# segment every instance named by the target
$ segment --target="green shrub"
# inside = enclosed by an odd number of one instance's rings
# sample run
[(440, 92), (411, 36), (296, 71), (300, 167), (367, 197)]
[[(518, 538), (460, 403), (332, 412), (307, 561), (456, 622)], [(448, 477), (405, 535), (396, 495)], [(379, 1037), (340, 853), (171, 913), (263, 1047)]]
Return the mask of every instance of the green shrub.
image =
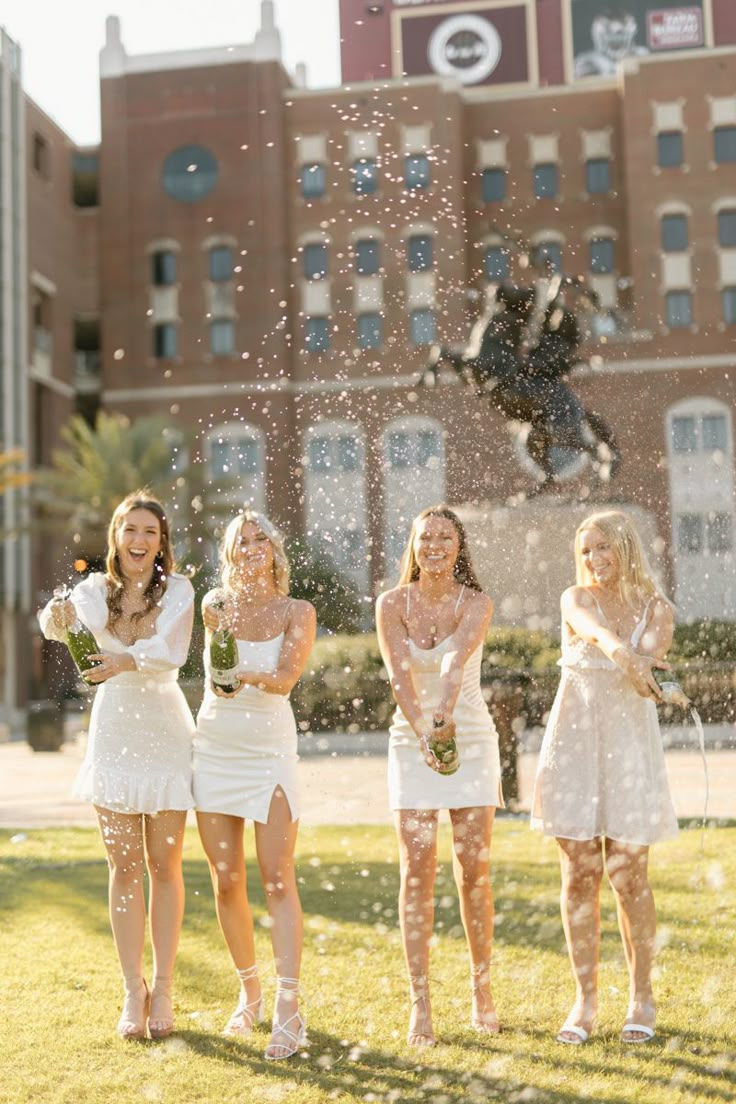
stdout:
[(690, 666), (695, 662), (725, 662), (736, 663), (736, 622), (730, 622), (704, 619), (687, 624), (677, 625), (675, 629), (673, 643), (669, 656), (670, 661), (678, 665)]

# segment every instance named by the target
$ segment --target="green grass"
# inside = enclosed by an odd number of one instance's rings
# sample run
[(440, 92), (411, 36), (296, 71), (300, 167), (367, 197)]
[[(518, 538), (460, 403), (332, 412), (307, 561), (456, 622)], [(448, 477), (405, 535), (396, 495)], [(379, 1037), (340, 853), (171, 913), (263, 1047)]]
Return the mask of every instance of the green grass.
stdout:
[[(482, 1041), (467, 1028), (469, 1008), (466, 954), (449, 863), (448, 827), (443, 823), (433, 966), (435, 1026), (442, 1044), (432, 1052), (411, 1051), (405, 1046), (406, 990), (396, 919), (397, 866), (393, 833), (382, 827), (320, 828), (301, 832), (299, 863), (306, 933), (303, 979), (308, 999), (310, 1051), (289, 1063), (269, 1064), (261, 1056), (269, 1035), (261, 1028), (246, 1042), (224, 1039), (218, 1034), (237, 997), (231, 969), (218, 932), (201, 848), (193, 831), (188, 834), (185, 857), (188, 898), (176, 988), (177, 1035), (164, 1043), (122, 1044), (113, 1033), (119, 1010), (120, 987), (106, 913), (106, 869), (94, 830), (28, 831), (13, 843), (10, 832), (0, 832), (0, 1101), (15, 1104), (98, 1104), (219, 1102), (384, 1102), (556, 1104), (584, 1100), (623, 1104), (736, 1102), (736, 827), (709, 828), (702, 857), (700, 832), (691, 830), (654, 850), (653, 878), (660, 920), (661, 949), (657, 961), (658, 1035), (654, 1044), (635, 1048), (617, 1042), (626, 1004), (626, 978), (610, 892), (604, 892), (600, 1025), (590, 1045), (564, 1048), (552, 1039), (571, 1003), (572, 989), (558, 912), (558, 872), (554, 846), (531, 834), (523, 821), (504, 818), (497, 825), (493, 859), (498, 924), (494, 963), (494, 991), (505, 1032), (497, 1039)], [(254, 870), (249, 870), (258, 926), (259, 955), (269, 998), (273, 987), (262, 893)]]

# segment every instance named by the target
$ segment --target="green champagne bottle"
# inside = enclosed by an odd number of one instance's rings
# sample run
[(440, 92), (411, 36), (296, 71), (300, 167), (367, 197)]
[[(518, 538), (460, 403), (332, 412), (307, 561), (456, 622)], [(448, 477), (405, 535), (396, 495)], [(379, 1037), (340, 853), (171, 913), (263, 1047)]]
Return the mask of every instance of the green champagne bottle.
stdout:
[[(231, 626), (226, 624), (213, 631), (210, 640), (209, 651), (211, 682), (225, 693), (233, 693), (241, 686), (238, 677), (239, 655), (236, 640)], [(212, 608), (222, 614), (226, 608), (226, 602), (224, 597), (218, 597), (210, 604)]]
[[(85, 673), (98, 664), (90, 660), (88, 656), (99, 653), (99, 648), (93, 634), (81, 621), (77, 615), (71, 626), (67, 627), (64, 633), (64, 641), (75, 664), (82, 678), (86, 681)], [(64, 586), (54, 589), (54, 601), (61, 604), (69, 600), (71, 592), (69, 588)]]
[[(455, 738), (443, 741), (432, 738), (431, 733), (428, 739), (429, 749), (443, 768), (442, 773), (448, 775), (456, 773), (460, 765), (460, 759)], [(434, 728), (441, 729), (444, 725), (444, 721), (435, 719)]]

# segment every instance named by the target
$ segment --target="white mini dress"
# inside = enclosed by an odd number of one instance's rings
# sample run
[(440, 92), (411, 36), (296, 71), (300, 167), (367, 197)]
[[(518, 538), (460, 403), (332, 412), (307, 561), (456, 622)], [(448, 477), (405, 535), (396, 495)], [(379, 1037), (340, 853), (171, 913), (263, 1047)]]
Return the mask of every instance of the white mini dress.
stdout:
[[(267, 824), (273, 791), (280, 786), (288, 798), (292, 821), (297, 820), (300, 813), (297, 768), (298, 763), (296, 723), (288, 695), (275, 694), (247, 685), (233, 698), (220, 698), (213, 692), (210, 679), (209, 649), (205, 648), (205, 693), (197, 719), (193, 764), (193, 788), (197, 812), (227, 814)], [(282, 631), (277, 637), (262, 641), (238, 640), (239, 670), (245, 672), (271, 672), (276, 670), (285, 637)]]
[[(107, 584), (103, 573), (92, 573), (75, 587), (70, 596), (81, 622), (91, 630), (101, 652), (133, 655), (137, 670), (116, 675), (97, 686), (91, 713), (86, 754), (73, 786), (74, 797), (111, 811), (134, 814), (152, 814), (170, 810), (183, 811), (193, 808), (191, 785), (191, 750), (194, 731), (194, 719), (177, 681), (179, 667), (185, 662), (189, 647), (193, 618), (194, 589), (187, 578), (171, 573), (156, 622), (154, 635), (125, 646), (108, 628)], [(38, 616), (45, 637), (57, 640), (64, 638), (54, 625), (50, 602)]]
[[(563, 631), (560, 682), (546, 728), (538, 763), (532, 803), (531, 827), (542, 831), (545, 835), (581, 841), (604, 837), (623, 843), (645, 846), (677, 835), (678, 827), (667, 780), (661, 736), (655, 702), (639, 695), (621, 669), (594, 645), (582, 641), (564, 624)], [(636, 649), (647, 625), (646, 609), (631, 637), (631, 645)]]
[[(392, 810), (410, 809), (423, 810), (455, 809), (485, 806), (503, 807), (498, 734), (481, 692), (480, 675), (483, 647), (481, 643), (464, 665), (461, 689), (453, 712), (460, 763), (458, 771), (451, 775), (441, 775), (426, 764), (416, 734), (398, 706), (389, 730), (388, 767), (389, 802)], [(434, 647), (422, 650), (409, 639), (411, 676), (425, 717), (431, 718), (441, 698), (441, 677), (453, 655), (454, 636), (450, 635)]]

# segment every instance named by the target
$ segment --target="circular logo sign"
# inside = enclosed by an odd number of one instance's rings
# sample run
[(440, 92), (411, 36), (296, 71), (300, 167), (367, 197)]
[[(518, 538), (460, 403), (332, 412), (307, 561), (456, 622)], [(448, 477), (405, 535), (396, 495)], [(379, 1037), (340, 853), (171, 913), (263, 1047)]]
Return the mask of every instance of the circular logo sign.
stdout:
[(502, 43), (496, 28), (488, 21), (476, 15), (464, 14), (451, 17), (444, 21), (433, 31), (428, 44), (428, 59), (433, 71), (440, 75), (453, 77), (463, 84), (475, 84), (487, 79), (497, 67), (502, 54)]

